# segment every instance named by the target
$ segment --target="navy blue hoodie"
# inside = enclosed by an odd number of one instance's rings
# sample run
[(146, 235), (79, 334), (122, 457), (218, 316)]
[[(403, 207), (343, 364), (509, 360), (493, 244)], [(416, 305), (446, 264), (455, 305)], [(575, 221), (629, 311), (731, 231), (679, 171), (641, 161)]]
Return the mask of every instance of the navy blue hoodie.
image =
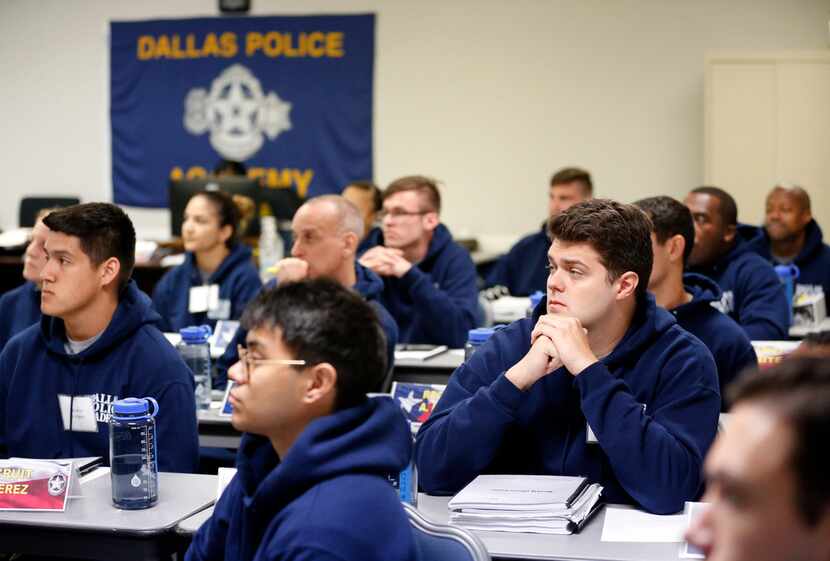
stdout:
[(40, 320), (41, 316), (40, 305), (40, 291), (35, 283), (28, 282), (0, 296), (0, 352), (12, 337)]
[(511, 295), (518, 296), (528, 296), (537, 291), (545, 292), (548, 275), (548, 260), (547, 255), (551, 242), (547, 234), (547, 223), (540, 231), (529, 235), (521, 239), (512, 247), (508, 253), (500, 258), (486, 280), (486, 286), (501, 285), (507, 287)]
[(699, 273), (715, 281), (722, 290), (722, 296), (717, 308), (731, 317), (743, 328), (750, 340), (778, 340), (787, 339), (789, 326), (789, 306), (783, 286), (771, 265), (751, 250), (750, 245), (738, 234), (734, 247), (711, 266), (690, 268), (690, 272)]
[[(811, 220), (806, 226), (805, 241), (803, 248), (792, 262), (799, 268), (800, 274), (796, 282), (796, 286), (822, 287), (825, 297), (825, 304), (828, 308), (828, 315), (830, 315), (830, 266), (830, 246), (824, 243), (822, 230), (815, 220)], [(770, 250), (770, 240), (764, 228), (757, 228), (757, 234), (749, 243), (751, 249), (773, 265), (779, 264), (774, 260)]]
[[(64, 322), (60, 319), (47, 316), (12, 339), (0, 355), (0, 454), (7, 457), (59, 458), (101, 456), (109, 462), (108, 425), (113, 400), (129, 397), (154, 397), (160, 405), (156, 419), (159, 469), (163, 471), (193, 472), (198, 462), (198, 440), (192, 375), (176, 350), (153, 324), (159, 319), (148, 299), (131, 281), (123, 292), (111, 321), (98, 340), (78, 355), (67, 354), (64, 348), (66, 341)], [(98, 432), (65, 431), (58, 395), (92, 397)]]
[[(380, 323), (386, 337), (387, 355), (387, 364), (390, 369), (394, 364), (394, 352), (395, 346), (398, 341), (398, 329), (397, 324), (385, 308), (380, 304), (379, 299), (380, 294), (383, 289), (383, 281), (372, 271), (355, 262), (356, 282), (353, 289), (363, 296), (366, 301), (370, 303), (377, 314)], [(216, 367), (216, 378), (214, 382), (214, 388), (224, 388), (227, 383), (227, 373), (229, 368), (238, 361), (237, 345), (245, 345), (247, 333), (248, 332), (240, 327), (222, 357), (217, 360)], [(264, 286), (263, 290), (274, 288), (277, 284), (274, 278)]]
[[(714, 358), (718, 372), (721, 397), (725, 396), (724, 390), (744, 368), (757, 366), (757, 357), (749, 339), (741, 327), (730, 318), (713, 307), (711, 303), (720, 301), (721, 291), (715, 282), (703, 276), (688, 272), (683, 278), (685, 290), (693, 296), (692, 300), (671, 310), (679, 325), (700, 339), (710, 350)], [(723, 401), (722, 410), (726, 409), (727, 404)]]
[(399, 472), (407, 463), (411, 454), (411, 436), (398, 406), (386, 397), (368, 399), (365, 404), (316, 419), (305, 428), (281, 462), (268, 439), (248, 434), (243, 436), (238, 455), (238, 471), (217, 503), (213, 515), (197, 532), (185, 557), (185, 561), (318, 560), (345, 561), (415, 561), (415, 547), (407, 517), (393, 488), (386, 478), (386, 474)]
[[(381, 302), (395, 320), (399, 328), (401, 342), (410, 343), (443, 344), (455, 348), (463, 347), (469, 330), (481, 323), (481, 312), (478, 301), (477, 279), (475, 267), (468, 252), (454, 241), (449, 231), (442, 223), (434, 231), (425, 257), (420, 263), (416, 264), (402, 277), (383, 277), (384, 289), (381, 295)], [(370, 232), (366, 245), (367, 249), (384, 243), (382, 231), (378, 229)]]
[[(261, 288), (262, 284), (257, 271), (251, 260), (251, 250), (246, 246), (237, 242), (215, 272), (204, 283), (196, 263), (194, 254), (188, 252), (184, 263), (167, 272), (157, 284), (153, 292), (153, 303), (156, 310), (163, 318), (159, 328), (166, 332), (176, 332), (186, 326), (208, 324), (214, 329), (217, 319), (238, 320), (248, 302), (254, 298)], [(204, 285), (219, 284), (219, 298), (230, 302), (230, 312), (227, 318), (210, 319), (207, 312), (191, 314), (188, 310), (190, 288)]]
[[(605, 486), (603, 496), (610, 502), (634, 503), (653, 513), (670, 513), (683, 509), (684, 501), (696, 499), (702, 490), (701, 466), (716, 434), (720, 405), (716, 367), (709, 351), (699, 340), (680, 327), (669, 313), (655, 305), (652, 294), (641, 299), (630, 327), (613, 352), (574, 377), (563, 367), (544, 377), (523, 393), (504, 374), (529, 351), (531, 330), (546, 307), (546, 299), (541, 300), (531, 319), (522, 319), (497, 332), (453, 373), (446, 389), (430, 417), (417, 434), (415, 453), (421, 487), (428, 493), (454, 494), (481, 473), (582, 475)], [(600, 443), (587, 443), (586, 419)]]

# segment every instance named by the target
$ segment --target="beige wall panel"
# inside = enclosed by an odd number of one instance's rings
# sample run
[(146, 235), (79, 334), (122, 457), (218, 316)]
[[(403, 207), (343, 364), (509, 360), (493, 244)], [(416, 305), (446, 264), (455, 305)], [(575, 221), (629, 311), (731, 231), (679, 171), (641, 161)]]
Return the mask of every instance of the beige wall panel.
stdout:
[(732, 194), (738, 205), (740, 221), (755, 222), (763, 202), (759, 198), (759, 185), (768, 185), (776, 176), (776, 132), (777, 112), (776, 69), (774, 64), (724, 64), (713, 64), (708, 75), (710, 79), (707, 89), (707, 137), (709, 144), (706, 151), (708, 159), (706, 182), (724, 189)]
[(777, 180), (798, 184), (807, 189), (811, 196), (814, 216), (826, 232), (826, 237), (830, 240), (830, 53), (825, 60), (784, 62), (779, 65), (778, 75), (779, 109), (779, 128), (777, 170)]

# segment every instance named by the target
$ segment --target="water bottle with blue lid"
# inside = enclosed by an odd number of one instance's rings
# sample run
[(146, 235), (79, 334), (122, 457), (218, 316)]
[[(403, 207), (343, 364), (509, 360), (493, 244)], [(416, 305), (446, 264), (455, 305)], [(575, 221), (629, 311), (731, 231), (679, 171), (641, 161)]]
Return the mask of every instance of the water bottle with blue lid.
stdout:
[(211, 367), (210, 346), (208, 340), (213, 332), (208, 324), (199, 326), (191, 326), (180, 329), (181, 341), (178, 346), (179, 353), (193, 374), (195, 386), (195, 401), (197, 410), (208, 410), (211, 402)]
[(784, 286), (788, 305), (790, 324), (792, 324), (794, 289), (796, 280), (800, 274), (799, 268), (793, 264), (783, 264), (777, 265), (774, 268)]
[(465, 361), (469, 359), (481, 345), (483, 345), (500, 327), (483, 327), (481, 328), (472, 329), (468, 331), (468, 339), (465, 345)]
[(150, 507), (158, 501), (158, 474), (155, 418), (159, 410), (158, 402), (152, 398), (131, 398), (114, 401), (109, 426), (110, 455), (112, 498), (114, 506), (123, 509), (141, 509)]

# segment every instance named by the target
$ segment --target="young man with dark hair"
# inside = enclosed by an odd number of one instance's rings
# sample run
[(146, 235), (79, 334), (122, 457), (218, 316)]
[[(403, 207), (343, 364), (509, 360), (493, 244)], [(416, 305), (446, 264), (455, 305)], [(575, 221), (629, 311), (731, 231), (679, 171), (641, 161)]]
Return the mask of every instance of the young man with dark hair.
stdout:
[(702, 550), (707, 559), (722, 561), (778, 561), (784, 559), (807, 561), (824, 561), (830, 556), (830, 461), (824, 446), (830, 436), (830, 361), (813, 358), (788, 358), (776, 366), (743, 376), (735, 387), (730, 388), (730, 397), (734, 405), (728, 426), (718, 437), (705, 462), (707, 490), (703, 500), (711, 504), (694, 522), (685, 537)]
[(12, 337), (40, 320), (41, 316), (40, 307), (40, 272), (46, 261), (44, 245), (48, 228), (43, 224), (42, 217), (38, 217), (32, 231), (31, 239), (24, 254), (22, 275), (26, 282), (22, 285), (4, 294), (0, 298), (0, 347), (0, 352)]
[(551, 177), (548, 195), (548, 218), (539, 231), (520, 239), (507, 254), (501, 257), (487, 277), (486, 286), (500, 285), (507, 287), (511, 295), (525, 296), (537, 291), (544, 291), (547, 277), (547, 252), (550, 246), (550, 241), (547, 230), (547, 223), (572, 205), (590, 199), (593, 195), (593, 185), (589, 172), (579, 168), (562, 168)]
[(717, 308), (731, 317), (743, 328), (750, 340), (779, 340), (787, 338), (789, 325), (789, 307), (783, 286), (773, 268), (750, 249), (749, 245), (737, 233), (737, 207), (734, 200), (728, 193), (716, 187), (703, 186), (692, 190), (684, 201), (692, 214), (695, 227), (695, 244), (688, 260), (690, 272), (698, 273), (713, 279), (723, 291)]
[(789, 187), (777, 186), (767, 195), (764, 227), (758, 229), (757, 235), (750, 243), (750, 248), (773, 265), (794, 263), (799, 269), (799, 275), (796, 281), (796, 292), (817, 292), (819, 288), (825, 294), (825, 303), (830, 313), (830, 251), (830, 246), (824, 243), (822, 230), (812, 217), (810, 197), (806, 190), (797, 186)]
[(455, 493), (481, 473), (581, 475), (604, 485), (603, 496), (610, 502), (629, 502), (655, 513), (676, 512), (701, 492), (700, 467), (716, 432), (720, 403), (715, 363), (703, 343), (681, 328), (646, 290), (652, 265), (651, 222), (637, 207), (596, 198), (573, 206), (551, 221), (547, 295), (530, 318), (519, 320), (493, 335), (471, 358), (454, 372), (436, 408), (417, 436), (416, 455), (421, 487), (431, 493)]
[(229, 372), (235, 384), (229, 395), (233, 408), (232, 423), (243, 435), (238, 454), (238, 472), (217, 503), (211, 519), (197, 532), (185, 560), (313, 559), (347, 561), (402, 561), (415, 559), (414, 543), (408, 521), (395, 491), (384, 476), (405, 468), (411, 455), (411, 435), (397, 404), (387, 397), (366, 398), (386, 370), (383, 333), (372, 308), (360, 296), (331, 279), (320, 279), (283, 284), (259, 295), (247, 308), (242, 321), (247, 331), (247, 348), (240, 351), (240, 360)]
[(750, 341), (742, 329), (731, 318), (712, 307), (711, 303), (720, 301), (721, 291), (715, 282), (704, 276), (692, 273), (683, 274), (685, 264), (694, 247), (694, 224), (688, 208), (678, 201), (665, 195), (641, 200), (633, 203), (647, 213), (653, 224), (652, 239), (654, 261), (648, 285), (649, 291), (654, 294), (657, 305), (670, 311), (682, 327), (700, 339), (711, 351), (717, 365), (722, 401), (722, 409), (726, 409), (724, 389), (743, 369), (757, 366), (757, 358)]
[(162, 471), (192, 472), (197, 464), (197, 437), (193, 377), (185, 364), (154, 324), (160, 320), (148, 299), (130, 279), (134, 263), (135, 232), (128, 216), (114, 204), (88, 203), (54, 211), (43, 220), (48, 229), (44, 245), (46, 261), (40, 273), (42, 320), (13, 338), (0, 355), (0, 451), (1, 455), (41, 458), (63, 458), (93, 456), (108, 458), (108, 425), (113, 401), (128, 397), (153, 397), (158, 401), (157, 432), (158, 464)]
[(378, 212), (382, 209), (382, 192), (375, 184), (369, 181), (354, 181), (345, 187), (341, 193), (344, 198), (354, 204), (360, 212), (364, 224), (364, 228), (360, 238), (361, 245), (357, 248), (359, 254), (370, 247), (364, 247), (370, 232), (376, 227), (377, 217)]
[(479, 307), (475, 267), (468, 252), (454, 241), (449, 231), (440, 221), (441, 199), (435, 180), (421, 176), (407, 176), (392, 182), (384, 192), (381, 216), (381, 230), (369, 236), (371, 247), (359, 259), (360, 264), (384, 278), (384, 288), (381, 301), (396, 321), (400, 330), (400, 341), (408, 343), (444, 344), (453, 347), (464, 346), (468, 331), (479, 323), (481, 312)]

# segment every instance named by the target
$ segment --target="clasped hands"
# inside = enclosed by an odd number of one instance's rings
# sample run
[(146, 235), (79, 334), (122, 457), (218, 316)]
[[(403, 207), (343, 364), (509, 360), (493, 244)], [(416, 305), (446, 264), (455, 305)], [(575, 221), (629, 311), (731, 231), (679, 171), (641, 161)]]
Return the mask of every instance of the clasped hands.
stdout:
[(363, 266), (368, 268), (380, 276), (393, 276), (399, 278), (403, 276), (411, 269), (412, 265), (407, 259), (403, 257), (403, 251), (399, 249), (382, 246), (377, 246), (370, 249), (363, 254), (358, 261)]
[(309, 269), (309, 264), (304, 260), (294, 257), (288, 257), (278, 261), (274, 266), (275, 274), (278, 283), (294, 282), (303, 280), (308, 277)]
[(528, 389), (539, 379), (563, 366), (574, 376), (580, 373), (598, 360), (591, 349), (588, 340), (586, 330), (577, 318), (547, 314), (540, 316), (531, 334), (531, 347), (524, 357), (506, 372), (506, 377), (522, 391)]

